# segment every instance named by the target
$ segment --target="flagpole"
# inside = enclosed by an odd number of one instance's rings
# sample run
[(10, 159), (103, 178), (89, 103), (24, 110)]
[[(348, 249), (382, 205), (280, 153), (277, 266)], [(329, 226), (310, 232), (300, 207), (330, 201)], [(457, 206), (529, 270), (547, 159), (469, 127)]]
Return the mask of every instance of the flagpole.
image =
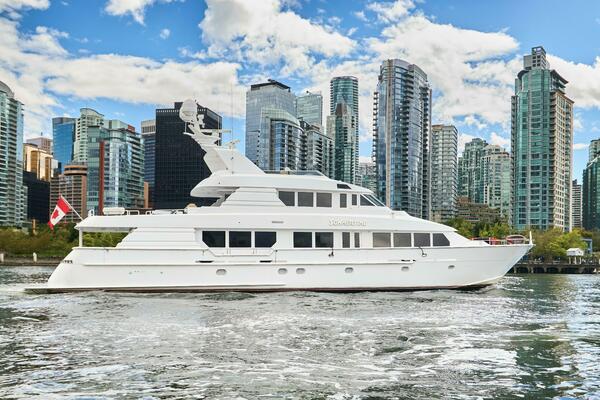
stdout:
[(80, 221), (83, 221), (83, 219), (77, 211), (67, 200), (64, 196), (60, 195), (61, 198), (66, 202), (69, 207), (80, 219)]

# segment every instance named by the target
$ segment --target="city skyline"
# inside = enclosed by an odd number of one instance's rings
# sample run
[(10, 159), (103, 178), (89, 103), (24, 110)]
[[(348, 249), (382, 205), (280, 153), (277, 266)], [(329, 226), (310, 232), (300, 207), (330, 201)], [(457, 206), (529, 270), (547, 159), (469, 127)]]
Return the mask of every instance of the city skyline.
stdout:
[[(188, 0), (184, 2), (141, 2), (135, 7), (126, 2), (100, 1), (81, 4), (53, 1), (26, 2), (16, 1), (0, 6), (3, 51), (0, 55), (0, 76), (25, 104), (25, 138), (51, 133), (51, 116), (74, 115), (81, 106), (101, 109), (110, 118), (138, 122), (151, 118), (157, 105), (194, 97), (223, 115), (225, 128), (233, 127), (242, 149), (244, 136), (244, 94), (248, 84), (268, 78), (278, 79), (289, 85), (294, 93), (321, 90), (327, 106), (329, 79), (339, 75), (355, 75), (360, 80), (360, 155), (369, 157), (371, 147), (370, 110), (379, 64), (386, 58), (399, 58), (420, 66), (430, 78), (433, 91), (432, 122), (454, 124), (460, 132), (459, 147), (473, 137), (482, 137), (490, 143), (508, 147), (511, 94), (522, 57), (531, 47), (542, 45), (548, 50), (550, 63), (569, 81), (568, 95), (575, 101), (574, 178), (579, 178), (587, 160), (586, 145), (600, 134), (598, 119), (600, 71), (595, 60), (597, 49), (570, 45), (560, 27), (547, 28), (540, 22), (532, 34), (526, 12), (535, 9), (540, 21), (558, 16), (555, 7), (540, 7), (541, 2), (529, 2), (520, 7), (522, 18), (511, 11), (514, 5), (497, 3), (483, 5), (457, 1), (450, 6), (440, 1), (413, 2), (406, 0), (355, 3), (348, 7), (340, 7), (340, 2), (291, 2), (265, 1), (251, 11), (241, 2), (208, 1), (208, 4)], [(599, 6), (572, 4), (569, 15), (578, 23), (568, 24), (570, 35), (586, 37), (600, 31)], [(298, 37), (281, 29), (285, 25), (301, 29), (304, 33)], [(241, 25), (236, 19), (241, 9), (249, 12)], [(84, 11), (89, 21), (73, 18)], [(102, 23), (103, 29), (94, 28), (94, 21)], [(254, 26), (263, 26), (260, 33), (253, 31)], [(274, 22), (264, 26), (259, 23), (268, 20)], [(132, 39), (126, 42), (118, 39), (125, 36)], [(265, 45), (264, 37), (273, 39)], [(23, 4), (34, 4), (34, 10)]]

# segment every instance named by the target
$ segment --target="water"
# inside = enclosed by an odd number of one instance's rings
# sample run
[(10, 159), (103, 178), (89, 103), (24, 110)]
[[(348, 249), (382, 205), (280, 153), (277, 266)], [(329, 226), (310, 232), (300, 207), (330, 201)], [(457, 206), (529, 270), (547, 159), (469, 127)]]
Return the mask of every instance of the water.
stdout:
[(474, 292), (434, 291), (407, 293), (361, 293), (349, 294), (285, 293), (263, 294), (137, 294), (97, 293), (49, 295), (24, 295), (18, 288), (45, 281), (51, 272), (50, 268), (0, 268), (0, 399), (38, 398), (199, 399), (262, 398), (336, 399), (527, 398), (577, 398), (600, 399), (600, 276), (564, 275), (508, 276), (497, 286)]

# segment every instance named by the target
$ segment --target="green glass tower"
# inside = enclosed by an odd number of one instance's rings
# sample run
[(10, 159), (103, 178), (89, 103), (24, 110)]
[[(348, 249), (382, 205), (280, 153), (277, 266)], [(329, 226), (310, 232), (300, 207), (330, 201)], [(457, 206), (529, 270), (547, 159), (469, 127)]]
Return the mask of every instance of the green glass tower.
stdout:
[(543, 47), (533, 47), (530, 55), (524, 56), (524, 68), (517, 76), (515, 83), (515, 94), (511, 100), (511, 134), (513, 173), (513, 226), (518, 229), (535, 228), (539, 229), (558, 228), (566, 231), (570, 229), (571, 209), (572, 144), (573, 136), (573, 101), (566, 96), (565, 89), (567, 82), (557, 71), (551, 69)]
[(358, 122), (359, 110), (358, 78), (351, 76), (334, 77), (330, 82), (330, 116), (327, 120), (327, 134), (334, 139), (335, 152), (334, 173), (335, 179), (344, 181), (350, 183), (355, 183), (358, 169), (359, 121)]
[(467, 197), (472, 203), (484, 203), (483, 176), (482, 159), (483, 161), (484, 150), (488, 144), (486, 141), (480, 138), (475, 138), (466, 144), (463, 153), (458, 161), (458, 195), (462, 197)]

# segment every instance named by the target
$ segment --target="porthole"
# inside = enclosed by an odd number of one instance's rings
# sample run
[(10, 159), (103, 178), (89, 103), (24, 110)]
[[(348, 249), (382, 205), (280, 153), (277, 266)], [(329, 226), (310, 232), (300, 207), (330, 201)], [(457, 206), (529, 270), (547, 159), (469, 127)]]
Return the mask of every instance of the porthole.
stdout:
[(278, 270), (278, 274), (283, 275), (287, 274), (287, 269), (285, 268), (279, 268)]
[(402, 266), (401, 270), (404, 271), (408, 271), (409, 269), (409, 267), (407, 266)]
[(221, 275), (221, 276), (226, 274), (226, 270), (224, 269), (217, 269), (216, 272), (217, 275)]
[(305, 273), (305, 269), (303, 268), (297, 268), (296, 271), (297, 274), (303, 274)]
[(455, 265), (450, 265), (449, 264), (448, 269), (454, 269), (455, 267)]
[(345, 272), (348, 273), (353, 273), (353, 271), (354, 271), (352, 267), (347, 267), (346, 269), (345, 267)]

